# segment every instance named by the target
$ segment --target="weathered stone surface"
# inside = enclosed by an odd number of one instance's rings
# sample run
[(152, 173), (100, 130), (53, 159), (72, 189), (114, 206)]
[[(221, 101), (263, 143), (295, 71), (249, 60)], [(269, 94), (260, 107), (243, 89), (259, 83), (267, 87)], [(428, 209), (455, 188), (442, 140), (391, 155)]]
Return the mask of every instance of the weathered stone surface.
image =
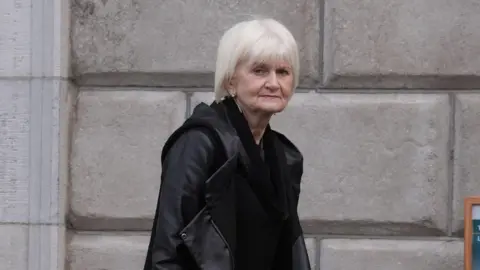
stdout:
[(283, 22), (292, 32), (301, 48), (303, 84), (314, 84), (319, 74), (319, 10), (318, 1), (312, 0), (285, 1), (279, 2), (274, 0), (260, 1), (192, 1), (118, 0), (114, 1), (92, 0), (72, 1), (72, 52), (74, 73), (80, 84), (113, 85), (154, 85), (169, 86), (173, 85), (208, 86), (213, 85), (213, 75), (218, 41), (225, 30), (237, 22), (258, 14), (265, 16), (272, 16)]
[(29, 185), (29, 192), (28, 196), (29, 204), (28, 210), (29, 222), (35, 224), (64, 224), (66, 200), (65, 201), (67, 180), (66, 169), (60, 166), (67, 164), (60, 159), (67, 159), (68, 146), (65, 137), (68, 136), (65, 129), (68, 125), (70, 120), (68, 113), (75, 97), (75, 88), (66, 81), (43, 79), (36, 79), (31, 81), (30, 86), (30, 129), (29, 168), (30, 172)]
[(28, 81), (0, 80), (0, 207), (0, 222), (14, 222), (40, 224), (54, 224), (63, 223), (64, 204), (66, 180), (66, 168), (61, 167), (60, 159), (66, 159), (68, 150), (67, 131), (59, 126), (68, 127), (68, 112), (73, 99), (74, 90), (67, 82), (47, 79), (35, 79)]
[(42, 9), (44, 14), (42, 19), (52, 26), (48, 29), (44, 29), (42, 34), (46, 37), (47, 33), (52, 40), (44, 41), (43, 46), (44, 50), (51, 50), (52, 55), (51, 58), (53, 60), (46, 59), (40, 73), (44, 76), (52, 76), (65, 78), (72, 76), (71, 63), (71, 38), (70, 34), (71, 18), (71, 8), (70, 1), (60, 0), (55, 0), (53, 1), (42, 1), (43, 3)]
[(28, 227), (21, 225), (0, 225), (0, 270), (27, 270), (28, 246)]
[(30, 94), (28, 82), (0, 81), (0, 222), (28, 222), (29, 180), (29, 165), (30, 125)]
[(35, 225), (5, 224), (0, 224), (0, 270), (28, 270), (32, 269), (45, 270), (64, 270), (65, 244), (65, 229), (63, 226)]
[[(32, 225), (28, 227), (28, 268), (23, 268), (30, 270), (65, 270), (65, 252), (66, 246), (65, 227), (62, 225), (58, 226), (54, 225)], [(11, 269), (17, 269), (16, 267)]]
[[(297, 145), (304, 155), (304, 174), (299, 211), (305, 230), (310, 233), (367, 234), (442, 234), (447, 228), (448, 185), (447, 176), (449, 120), (450, 107), (447, 95), (349, 94), (328, 94), (296, 93), (287, 110), (272, 119), (272, 126), (285, 134)], [(212, 101), (212, 93), (195, 93), (192, 98), (192, 107), (202, 101)]]
[(447, 176), (449, 120), (450, 107), (447, 95), (345, 94), (296, 94), (287, 110), (272, 120), (272, 126), (283, 132), (297, 144), (305, 158), (301, 200), (299, 206), (300, 217), (305, 221), (307, 231), (327, 233), (380, 234), (437, 234), (447, 229)]
[(56, 0), (48, 1), (19, 0), (17, 1), (0, 1), (0, 42), (0, 77), (21, 77), (26, 76), (45, 77), (65, 77), (69, 75), (70, 66), (69, 62), (70, 42), (69, 36), (70, 14), (69, 1)]
[(148, 246), (149, 237), (145, 235), (127, 234), (112, 234), (108, 233), (94, 234), (74, 234), (68, 247), (67, 262), (69, 270), (81, 270), (85, 269), (94, 270), (120, 270), (143, 269), (145, 257)]
[(480, 154), (479, 150), (480, 144), (480, 94), (475, 93), (469, 94), (461, 94), (457, 95), (456, 102), (455, 131), (455, 151), (454, 174), (453, 209), (454, 217), (452, 230), (463, 237), (464, 217), (463, 205), (465, 196), (478, 196), (480, 193), (480, 183), (478, 176), (480, 173)]
[(456, 1), (443, 0), (439, 1), (429, 0), (404, 1), (399, 0), (325, 0), (324, 67), (324, 81), (328, 87), (392, 87), (396, 88), (415, 87), (439, 89), (444, 88), (467, 88), (480, 85), (480, 49), (477, 45), (480, 41), (480, 32), (478, 31), (480, 6), (476, 0)]
[(133, 91), (126, 89), (122, 91), (89, 91), (94, 89), (85, 89), (79, 93), (77, 108), (77, 121), (74, 132), (71, 167), (71, 195), (70, 199), (71, 211), (70, 220), (76, 228), (98, 229), (107, 228), (150, 229), (159, 189), (161, 172), (161, 151), (166, 138), (184, 121), (186, 110), (185, 94), (178, 92)]
[(321, 241), (320, 262), (320, 269), (325, 270), (381, 269), (398, 270), (412, 269), (433, 270), (442, 270), (463, 269), (463, 241), (426, 241), (404, 240), (361, 240), (331, 239)]
[(20, 1), (0, 1), (0, 18), (3, 18), (0, 22), (0, 77), (11, 76), (27, 76), (30, 74), (31, 52), (31, 41), (30, 37), (31, 31), (31, 23), (30, 19), (31, 11), (31, 0), (22, 0)]

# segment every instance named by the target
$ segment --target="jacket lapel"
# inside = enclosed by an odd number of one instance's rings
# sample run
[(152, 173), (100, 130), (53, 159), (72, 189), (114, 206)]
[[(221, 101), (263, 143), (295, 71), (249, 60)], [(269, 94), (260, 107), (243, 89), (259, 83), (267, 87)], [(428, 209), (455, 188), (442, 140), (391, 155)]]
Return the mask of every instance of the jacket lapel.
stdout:
[(205, 192), (207, 209), (209, 209), (211, 217), (211, 222), (220, 235), (222, 236), (229, 251), (233, 270), (234, 262), (234, 257), (236, 245), (236, 202), (235, 183), (236, 175), (235, 173), (238, 167), (238, 155), (234, 155), (225, 162), (206, 182), (206, 190)]

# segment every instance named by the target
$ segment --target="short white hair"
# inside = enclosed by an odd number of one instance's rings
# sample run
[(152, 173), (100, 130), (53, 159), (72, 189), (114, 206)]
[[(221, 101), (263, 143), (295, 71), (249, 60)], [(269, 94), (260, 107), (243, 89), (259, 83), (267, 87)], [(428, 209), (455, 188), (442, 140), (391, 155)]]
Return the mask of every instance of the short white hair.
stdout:
[(285, 61), (291, 66), (294, 78), (294, 90), (298, 85), (300, 68), (298, 46), (292, 34), (286, 27), (276, 20), (270, 18), (249, 20), (238, 23), (226, 31), (220, 40), (217, 55), (214, 85), (215, 100), (218, 102), (229, 94), (224, 83), (230, 80), (235, 71), (237, 64), (241, 61), (252, 61), (259, 62), (271, 60), (280, 60)]

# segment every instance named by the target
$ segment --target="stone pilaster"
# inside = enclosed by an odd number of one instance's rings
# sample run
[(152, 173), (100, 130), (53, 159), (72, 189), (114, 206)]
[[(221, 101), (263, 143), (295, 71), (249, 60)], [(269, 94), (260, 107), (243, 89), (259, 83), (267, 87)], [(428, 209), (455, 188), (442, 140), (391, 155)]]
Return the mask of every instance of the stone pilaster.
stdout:
[(0, 16), (2, 20), (0, 24), (0, 191), (0, 239), (0, 270), (63, 270), (65, 259), (65, 228), (66, 190), (68, 172), (69, 126), (75, 92), (74, 88), (69, 81), (69, 40), (70, 10), (68, 1), (54, 0), (19, 0), (15, 1), (1, 1), (0, 6)]

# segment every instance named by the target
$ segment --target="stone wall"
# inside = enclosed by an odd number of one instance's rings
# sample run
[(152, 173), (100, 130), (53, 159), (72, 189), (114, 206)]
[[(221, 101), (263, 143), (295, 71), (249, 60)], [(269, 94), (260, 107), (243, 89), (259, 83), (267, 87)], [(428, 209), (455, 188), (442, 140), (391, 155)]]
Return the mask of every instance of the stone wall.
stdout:
[(54, 0), (1, 0), (0, 5), (0, 270), (50, 270), (65, 269), (66, 244), (65, 240), (66, 230), (65, 216), (67, 203), (66, 189), (68, 177), (69, 135), (70, 118), (76, 94), (76, 88), (68, 79), (70, 73), (69, 50), (69, 40), (70, 10), (68, 1)]
[(272, 125), (294, 141), (306, 157), (299, 210), (312, 264), (316, 270), (387, 269), (457, 270), (463, 268), (463, 197), (480, 193), (480, 135), (480, 60), (479, 4), (473, 0), (456, 1), (346, 0), (244, 1), (72, 0), (70, 6), (61, 0), (47, 1), (19, 0), (1, 3), (0, 40), (0, 195), (0, 236), (0, 269), (130, 270), (142, 268), (159, 187), (161, 149), (167, 137), (189, 114), (196, 103), (213, 101), (212, 85), (216, 45), (223, 31), (238, 21), (255, 15), (272, 16), (286, 24), (300, 44), (302, 69), (301, 84), (288, 109), (274, 118)]

